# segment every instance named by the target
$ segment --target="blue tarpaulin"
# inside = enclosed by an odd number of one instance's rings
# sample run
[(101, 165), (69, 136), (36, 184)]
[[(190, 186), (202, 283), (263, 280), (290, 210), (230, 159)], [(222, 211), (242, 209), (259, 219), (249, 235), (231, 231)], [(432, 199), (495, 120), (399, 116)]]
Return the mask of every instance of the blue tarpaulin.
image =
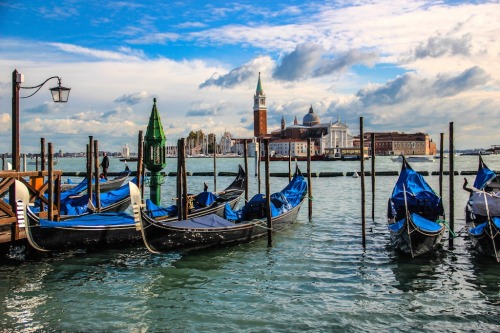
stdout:
[(481, 157), (480, 156), (480, 161), (478, 170), (474, 183), (473, 187), (479, 190), (482, 190), (497, 176), (495, 172), (489, 169), (483, 161)]
[(405, 207), (405, 192), (408, 207), (418, 207), (424, 205), (430, 210), (434, 211), (439, 215), (444, 215), (444, 210), (442, 206), (441, 199), (427, 183), (423, 177), (415, 171), (408, 165), (405, 167), (403, 167), (397, 182), (392, 193), (391, 200), (395, 207)]
[[(271, 216), (274, 217), (281, 215), (299, 204), (303, 198), (307, 191), (307, 182), (301, 173), (297, 173), (292, 180), (282, 191), (272, 194), (270, 200)], [(239, 210), (233, 211), (230, 206), (226, 204), (225, 209), (225, 217), (232, 221), (242, 221), (265, 217), (266, 197), (262, 194), (257, 194), (252, 198)]]
[(124, 225), (134, 225), (134, 217), (124, 212), (118, 212), (116, 213), (107, 213), (91, 214), (80, 216), (67, 220), (59, 222), (40, 219), (40, 226), (43, 228), (72, 227), (85, 226), (87, 227), (92, 226), (98, 227), (99, 226)]

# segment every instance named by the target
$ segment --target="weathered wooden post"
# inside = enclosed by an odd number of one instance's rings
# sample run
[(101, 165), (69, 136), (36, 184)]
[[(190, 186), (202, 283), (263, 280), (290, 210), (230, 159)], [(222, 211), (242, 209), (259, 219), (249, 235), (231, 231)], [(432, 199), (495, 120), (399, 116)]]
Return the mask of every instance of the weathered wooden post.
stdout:
[(93, 136), (89, 136), (89, 146), (88, 144), (89, 150), (87, 160), (88, 165), (87, 176), (88, 185), (87, 187), (87, 191), (89, 198), (92, 198), (93, 187), (92, 184), (93, 172), (92, 172), (93, 144)]
[(248, 202), (249, 195), (248, 192), (248, 185), (249, 187), (248, 180), (248, 166), (247, 147), (247, 141), (245, 138), (244, 142), (243, 151), (244, 157), (244, 161), (245, 179), (245, 202)]
[(181, 143), (181, 139), (179, 139), (177, 143), (177, 170), (176, 187), (177, 205), (178, 219), (179, 221), (183, 220), (183, 211), (184, 213), (182, 201), (183, 194), (182, 196), (183, 180), (182, 165), (181, 158), (182, 160)]
[[(270, 167), (269, 144), (269, 139), (264, 139), (265, 155), (265, 170), (266, 204), (267, 225), (268, 245), (269, 247), (272, 246), (272, 223), (271, 206), (270, 195), (271, 197), (270, 188)], [(260, 165), (260, 160), (259, 163)]]
[(450, 122), (449, 127), (449, 155), (450, 153), (449, 160), (449, 204), (450, 208), (449, 229), (449, 246), (453, 246), (454, 224), (454, 143), (453, 122)]
[(365, 182), (364, 159), (364, 136), (363, 121), (363, 117), (360, 117), (360, 150), (361, 174), (361, 202), (362, 224), (362, 244), (364, 248), (366, 245), (366, 222), (365, 199)]
[[(99, 164), (99, 157), (98, 140), (94, 140), (94, 164), (95, 182), (95, 186), (96, 206), (98, 212), (102, 211), (101, 210), (100, 193), (100, 185)], [(92, 197), (89, 197), (89, 199), (92, 203)]]
[(183, 218), (186, 219), (188, 218), (189, 204), (188, 198), (187, 181), (186, 159), (186, 157), (185, 138), (181, 138), (181, 169), (183, 182), (182, 185), (183, 199), (182, 197), (183, 209)]
[(150, 200), (156, 205), (160, 205), (161, 199), (161, 186), (164, 180), (161, 172), (166, 165), (166, 155), (165, 151), (166, 147), (166, 139), (158, 110), (156, 104), (156, 97), (152, 100), (154, 102), (150, 116), (145, 138), (145, 148), (144, 163), (146, 168), (151, 172), (150, 181)]
[(444, 147), (444, 133), (440, 133), (440, 156), (439, 163), (440, 161), (439, 170), (439, 195), (441, 198), (442, 200), (443, 184), (443, 180), (444, 160), (444, 155), (443, 151)]
[[(258, 139), (257, 147), (258, 159), (257, 157), (258, 163), (258, 193), (262, 193), (261, 190), (261, 151), (260, 147), (261, 145), (261, 141), (262, 140)], [(265, 152), (267, 158), (269, 151)]]
[(313, 198), (312, 191), (311, 170), (311, 145), (312, 141), (309, 137), (307, 140), (307, 168), (308, 188), (308, 217), (310, 221), (312, 218), (312, 202)]
[(213, 192), (216, 193), (217, 175), (216, 158), (216, 148), (217, 144), (216, 141), (216, 137), (214, 134), (213, 141), (213, 148), (214, 154), (213, 159), (214, 177), (214, 187)]
[(45, 170), (46, 161), (45, 156), (46, 153), (45, 148), (45, 138), (41, 138), (41, 150), (40, 159), (41, 157), (40, 166), (40, 170), (43, 171)]
[(54, 197), (53, 166), (53, 147), (52, 143), (48, 143), (48, 153), (49, 157), (48, 170), (48, 199), (49, 203), (48, 210), (48, 220), (53, 220), (54, 216), (53, 208), (54, 206)]
[(141, 188), (141, 197), (145, 196), (144, 195), (144, 191), (142, 174), (143, 168), (143, 132), (139, 130), (138, 139), (138, 155), (136, 176), (137, 178), (137, 185), (140, 190)]
[(290, 183), (292, 178), (292, 174), (291, 151), (291, 141), (289, 141), (288, 152), (288, 177)]
[(372, 205), (372, 219), (374, 222), (375, 218), (375, 155), (376, 157), (375, 150), (375, 133), (371, 133), (371, 175)]

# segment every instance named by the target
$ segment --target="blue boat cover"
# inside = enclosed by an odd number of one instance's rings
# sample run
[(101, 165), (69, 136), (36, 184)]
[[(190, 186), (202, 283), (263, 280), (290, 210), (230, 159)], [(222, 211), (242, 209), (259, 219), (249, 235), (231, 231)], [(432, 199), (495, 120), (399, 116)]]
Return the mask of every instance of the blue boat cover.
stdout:
[(43, 228), (72, 227), (79, 227), (77, 226), (86, 227), (111, 226), (116, 225), (134, 225), (134, 217), (124, 212), (118, 212), (116, 213), (100, 213), (78, 216), (74, 218), (67, 220), (59, 222), (40, 219), (40, 226)]
[(194, 203), (196, 208), (208, 207), (209, 206), (215, 201), (217, 200), (218, 196), (211, 192), (205, 191), (200, 193), (194, 197)]
[[(296, 173), (290, 183), (281, 191), (271, 194), (270, 200), (271, 216), (275, 217), (283, 214), (290, 210), (299, 204), (307, 191), (307, 182), (301, 173)], [(266, 201), (264, 194), (257, 194), (252, 198), (239, 210), (233, 211), (227, 203), (225, 209), (225, 217), (232, 221), (239, 222), (257, 217), (258, 218), (262, 218), (261, 214), (263, 209), (265, 209)]]
[(146, 199), (146, 208), (148, 215), (152, 218), (167, 216), (171, 217), (177, 215), (177, 207), (178, 206), (174, 205), (164, 208), (160, 207), (154, 204), (150, 199)]
[(436, 232), (445, 227), (433, 221), (427, 219), (417, 214), (413, 213), (412, 215), (411, 213), (411, 218), (416, 227), (421, 230), (425, 232)]
[(486, 227), (488, 222), (484, 222), (480, 224), (473, 228), (469, 228), (469, 233), (475, 236), (480, 236), (483, 232), (485, 228)]
[(480, 158), (479, 166), (478, 170), (474, 183), (473, 187), (479, 190), (482, 190), (497, 176), (495, 172), (489, 169), (483, 161), (481, 157)]
[[(433, 221), (426, 219), (418, 214), (411, 214), (411, 218), (416, 227), (421, 230), (425, 232), (436, 232), (442, 229), (443, 226)], [(395, 232), (399, 232), (403, 228), (405, 224), (406, 218), (404, 218), (399, 221), (395, 223), (388, 225), (389, 229)]]
[[(88, 210), (88, 205), (89, 197), (87, 193), (85, 195), (73, 197), (68, 196), (63, 199), (61, 197), (61, 215), (80, 215), (86, 213)], [(117, 189), (107, 192), (101, 193), (100, 195), (101, 209), (115, 203), (124, 199), (130, 195), (130, 191), (128, 182)], [(92, 195), (92, 201), (95, 207), (97, 206), (96, 195), (94, 192)], [(136, 183), (136, 177), (131, 181)], [(63, 192), (65, 193), (69, 191)]]
[[(484, 231), (488, 224), (488, 222), (487, 221), (480, 224), (473, 228), (469, 228), (469, 233), (475, 236), (480, 236)], [(492, 221), (495, 226), (500, 229), (500, 217), (496, 217), (496, 216), (492, 218)]]
[[(151, 200), (147, 199), (146, 202), (146, 209), (150, 217), (155, 218), (159, 217), (166, 216), (172, 217), (177, 215), (177, 206), (173, 205), (166, 207), (161, 207), (154, 204)], [(194, 207), (197, 209), (205, 207), (208, 207), (214, 202), (218, 199), (218, 196), (211, 192), (205, 191), (201, 192), (193, 198)]]
[(435, 211), (437, 215), (443, 215), (444, 211), (442, 204), (441, 199), (426, 182), (422, 175), (419, 174), (408, 165), (402, 168), (400, 175), (392, 193), (391, 200), (395, 207), (405, 207), (405, 191), (408, 207), (417, 207), (423, 203), (429, 206), (429, 208)]
[(164, 224), (177, 227), (186, 228), (197, 228), (195, 229), (204, 228), (217, 228), (234, 226), (234, 223), (231, 222), (215, 214), (211, 214), (209, 215), (192, 218), (187, 220), (170, 222)]

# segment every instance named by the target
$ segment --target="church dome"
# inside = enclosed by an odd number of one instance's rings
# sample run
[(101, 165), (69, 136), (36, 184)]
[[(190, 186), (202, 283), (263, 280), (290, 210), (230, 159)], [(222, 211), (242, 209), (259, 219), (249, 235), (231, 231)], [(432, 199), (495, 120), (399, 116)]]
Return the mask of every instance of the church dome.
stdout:
[(311, 106), (309, 110), (309, 113), (304, 116), (303, 121), (303, 125), (306, 126), (311, 126), (315, 125), (320, 124), (320, 118), (314, 112), (312, 106)]

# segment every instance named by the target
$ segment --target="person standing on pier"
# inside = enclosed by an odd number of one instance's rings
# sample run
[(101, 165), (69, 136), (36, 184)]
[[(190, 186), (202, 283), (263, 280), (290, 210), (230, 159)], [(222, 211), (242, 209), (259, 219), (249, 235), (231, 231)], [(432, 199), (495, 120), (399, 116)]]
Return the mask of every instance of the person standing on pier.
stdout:
[(104, 152), (102, 161), (100, 165), (101, 166), (103, 171), (103, 175), (106, 180), (108, 180), (107, 176), (107, 172), (109, 167), (109, 159), (106, 152)]

